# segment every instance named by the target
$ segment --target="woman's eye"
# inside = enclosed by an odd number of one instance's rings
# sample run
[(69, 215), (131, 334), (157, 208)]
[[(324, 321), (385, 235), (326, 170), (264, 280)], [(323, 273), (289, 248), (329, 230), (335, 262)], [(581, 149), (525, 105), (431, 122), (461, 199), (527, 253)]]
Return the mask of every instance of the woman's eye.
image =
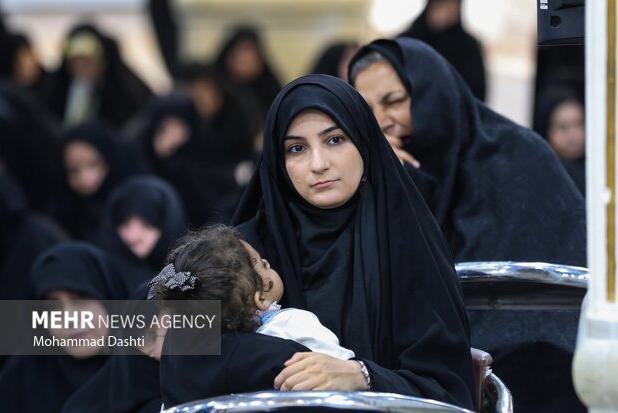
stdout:
[(303, 146), (298, 144), (294, 144), (296, 145), (291, 145), (287, 150), (288, 153), (292, 154), (301, 152), (303, 150)]
[(339, 136), (334, 136), (330, 138), (328, 142), (335, 145), (342, 143), (342, 142), (346, 139), (342, 136), (337, 135)]

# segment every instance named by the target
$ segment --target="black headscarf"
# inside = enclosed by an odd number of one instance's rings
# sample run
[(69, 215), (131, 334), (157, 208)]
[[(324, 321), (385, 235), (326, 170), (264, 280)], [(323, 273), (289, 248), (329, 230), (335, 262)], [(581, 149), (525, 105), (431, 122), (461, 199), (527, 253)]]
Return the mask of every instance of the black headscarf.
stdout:
[[(87, 411), (93, 413), (158, 413), (162, 405), (159, 386), (159, 363), (160, 362), (135, 350), (128, 354), (118, 355), (112, 355), (101, 369), (67, 401), (61, 413), (81, 413)], [(130, 300), (145, 300), (149, 288), (148, 283), (144, 283), (131, 295)], [(126, 313), (130, 313), (131, 307), (139, 307), (133, 302), (128, 303)]]
[[(98, 39), (103, 49), (103, 71), (95, 91), (98, 102), (98, 108), (96, 116), (108, 122), (115, 127), (121, 127), (146, 104), (153, 94), (148, 87), (122, 60), (117, 42), (112, 38), (104, 34), (91, 24), (80, 24), (72, 28), (67, 37), (67, 42), (75, 36), (88, 33)], [(48, 93), (47, 102), (51, 111), (60, 119), (64, 119), (70, 85), (72, 80), (69, 71), (68, 59), (64, 57), (60, 66), (50, 80), (50, 88)]]
[[(246, 239), (267, 257), (283, 278), (285, 287), (284, 304), (313, 311), (340, 339), (342, 344), (367, 361), (373, 376), (375, 390), (418, 395), (472, 408), (473, 383), (467, 322), (460, 290), (449, 253), (439, 228), (412, 181), (396, 158), (365, 101), (355, 90), (342, 80), (327, 75), (309, 75), (288, 84), (274, 101), (267, 119), (262, 159), (234, 218), (234, 224), (247, 222), (239, 227)], [(283, 138), (292, 120), (305, 109), (316, 109), (328, 115), (354, 142), (364, 161), (364, 176), (355, 196), (344, 205), (333, 210), (324, 210), (311, 206), (297, 194), (285, 170), (283, 155)]]
[[(171, 245), (186, 229), (186, 220), (183, 205), (176, 191), (167, 183), (159, 178), (148, 176), (133, 177), (113, 191), (108, 200), (100, 234), (100, 241), (103, 247), (110, 253), (117, 264), (127, 275), (126, 283), (130, 291), (135, 289), (142, 283), (153, 278), (164, 263), (165, 257)], [(137, 216), (161, 231), (161, 235), (148, 257), (141, 259), (134, 255), (129, 248), (121, 239), (118, 233), (118, 227), (130, 216)]]
[[(103, 366), (107, 356), (98, 355), (85, 359), (77, 359), (67, 355), (60, 356), (13, 356), (8, 362), (0, 377), (0, 402), (4, 410), (31, 413), (59, 412), (67, 399)], [(36, 299), (44, 299), (47, 293), (56, 290), (69, 290), (87, 297), (103, 300), (126, 299), (128, 294), (122, 283), (120, 274), (112, 267), (104, 254), (95, 247), (82, 243), (66, 243), (54, 247), (43, 254), (33, 265), (32, 280)]]
[[(549, 130), (551, 126), (551, 119), (556, 108), (562, 104), (568, 102), (575, 102), (581, 105), (584, 111), (584, 103), (577, 93), (563, 86), (564, 87), (553, 87), (545, 89), (541, 95), (538, 105), (537, 118), (534, 123), (536, 126), (536, 132), (549, 141)], [(585, 153), (580, 159), (560, 159), (566, 171), (573, 180), (581, 193), (585, 196)]]
[[(434, 31), (427, 22), (428, 9), (434, 4), (445, 0), (428, 0), (424, 9), (409, 28), (398, 36), (415, 38), (425, 42), (431, 46), (455, 67), (470, 88), (474, 96), (481, 100), (486, 100), (486, 84), (484, 63), (481, 45), (478, 40), (466, 31), (462, 25), (461, 14), (456, 24), (442, 31)], [(461, 10), (462, 1), (459, 0)]]
[(353, 59), (351, 65), (359, 58), (373, 51), (382, 54), (396, 70), (412, 97), (411, 114), (413, 134), (403, 146), (421, 162), (421, 170), (410, 169), (413, 179), (421, 181), (433, 180), (437, 185), (423, 194), (445, 234), (457, 261), (502, 260), (541, 261), (585, 266), (585, 208), (582, 196), (567, 175), (552, 150), (539, 136), (494, 112), (474, 97), (462, 79), (451, 65), (426, 44), (412, 39), (399, 38), (395, 40), (377, 40), (362, 48)]
[(91, 120), (73, 127), (66, 131), (64, 136), (61, 162), (64, 164), (64, 153), (69, 145), (75, 142), (83, 142), (92, 146), (107, 166), (107, 174), (96, 193), (86, 196), (76, 193), (68, 184), (68, 172), (65, 164), (65, 182), (63, 195), (59, 197), (53, 209), (53, 214), (63, 226), (76, 238), (86, 240), (95, 240), (95, 234), (101, 220), (105, 201), (111, 190), (130, 174), (130, 166), (124, 149), (114, 130), (104, 122), (97, 120)]
[(337, 42), (326, 47), (320, 54), (316, 60), (313, 67), (310, 72), (313, 74), (325, 74), (337, 77), (340, 77), (340, 67), (344, 58), (351, 55), (351, 51), (347, 52), (352, 48), (356, 48), (359, 46), (355, 43), (349, 42)]
[(35, 215), (29, 211), (24, 193), (14, 179), (5, 173), (0, 173), (0, 226), (1, 230), (0, 235), (0, 283), (4, 286), (0, 291), (0, 299), (24, 300), (32, 298), (32, 294), (29, 276), (33, 262), (39, 254), (53, 245), (66, 240), (66, 236), (54, 223), (42, 216)]
[(229, 54), (237, 44), (243, 41), (249, 41), (255, 44), (263, 66), (262, 71), (256, 79), (246, 84), (238, 84), (247, 92), (252, 94), (257, 100), (261, 109), (261, 113), (265, 115), (271, 103), (281, 88), (281, 85), (269, 63), (266, 53), (264, 52), (262, 43), (258, 32), (255, 28), (247, 26), (240, 26), (231, 31), (231, 34), (222, 46), (217, 58), (216, 63), (220, 70), (228, 76), (229, 80), (233, 81), (226, 66), (226, 60)]

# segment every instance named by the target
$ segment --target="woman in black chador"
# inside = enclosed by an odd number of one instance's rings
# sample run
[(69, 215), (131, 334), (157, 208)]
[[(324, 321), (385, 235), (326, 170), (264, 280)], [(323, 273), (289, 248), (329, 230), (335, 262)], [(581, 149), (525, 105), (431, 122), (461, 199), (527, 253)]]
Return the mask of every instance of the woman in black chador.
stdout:
[[(457, 261), (541, 261), (585, 266), (585, 211), (583, 198), (553, 152), (541, 137), (499, 115), (477, 100), (452, 66), (427, 45), (417, 40), (400, 38), (395, 40), (378, 40), (362, 48), (352, 60), (350, 80), (372, 107), (381, 127), (395, 151), (404, 162), (414, 165), (407, 168), (442, 227)], [(523, 412), (560, 412), (569, 410), (564, 406), (580, 406), (568, 374), (554, 374), (570, 370), (577, 325), (577, 311), (550, 311), (534, 312), (499, 310), (471, 310), (469, 314), (473, 345), (489, 352), (494, 356), (494, 370), (512, 390), (518, 409)], [(556, 391), (530, 392), (530, 388), (543, 388), (549, 382)]]
[[(318, 353), (297, 353), (275, 380), (275, 389), (372, 390), (414, 395), (443, 401), (473, 409), (473, 379), (467, 320), (460, 290), (449, 251), (438, 226), (411, 179), (393, 153), (362, 96), (342, 80), (326, 75), (309, 75), (288, 84), (278, 95), (269, 111), (264, 137), (264, 151), (257, 170), (233, 218), (245, 238), (281, 274), (285, 287), (283, 305), (312, 311), (340, 339), (341, 345), (352, 350), (368, 369), (368, 378), (355, 360), (336, 360)], [(321, 372), (318, 377), (309, 373), (308, 366)]]
[(585, 109), (583, 101), (576, 93), (565, 87), (553, 87), (545, 90), (541, 95), (538, 107), (537, 118), (535, 122), (538, 128), (537, 132), (546, 139), (559, 158), (565, 169), (585, 197), (585, 171), (586, 167), (585, 144)]
[[(212, 220), (218, 220), (216, 206), (225, 195), (239, 191), (234, 178), (234, 169), (246, 153), (251, 151), (251, 135), (243, 133), (242, 117), (232, 120), (230, 108), (225, 108), (227, 119), (222, 123), (216, 114), (212, 120), (200, 117), (192, 100), (185, 95), (175, 94), (159, 98), (151, 104), (146, 115), (145, 128), (141, 131), (139, 140), (147, 161), (156, 174), (168, 180), (178, 191), (184, 202), (192, 226), (201, 226)], [(249, 150), (244, 149), (242, 142), (234, 141), (245, 138), (248, 142)]]
[(125, 282), (129, 290), (134, 290), (142, 283), (151, 279), (163, 266), (165, 257), (170, 246), (186, 229), (186, 219), (183, 205), (178, 194), (167, 182), (152, 176), (133, 177), (113, 191), (108, 200), (99, 235), (99, 242), (126, 276)]
[(362, 48), (353, 59), (351, 65), (351, 82), (371, 106), (382, 130), (401, 159), (412, 165), (408, 169), (443, 230), (457, 261), (509, 260), (520, 261), (540, 261), (585, 266), (585, 211), (583, 198), (548, 145), (535, 133), (499, 115), (473, 97), (469, 89), (451, 65), (423, 42), (411, 39), (400, 38), (395, 40), (377, 40)]
[(281, 87), (280, 83), (271, 67), (257, 30), (255, 28), (242, 26), (232, 30), (231, 35), (224, 43), (217, 58), (217, 65), (231, 83), (239, 87), (246, 93), (252, 95), (257, 101), (261, 110), (260, 112), (264, 117), (277, 93)]
[(461, 12), (462, 6), (462, 0), (427, 0), (425, 8), (408, 29), (399, 36), (415, 38), (425, 42), (431, 46), (455, 67), (469, 87), (475, 97), (484, 101), (486, 97), (486, 87), (485, 68), (481, 44), (478, 40), (465, 30), (462, 24)]
[[(67, 399), (76, 391), (103, 366), (107, 358), (99, 347), (91, 346), (65, 348), (66, 355), (13, 356), (7, 363), (0, 377), (0, 404), (3, 410), (28, 413), (59, 413)], [(122, 283), (120, 274), (110, 263), (104, 253), (93, 246), (83, 243), (65, 243), (54, 247), (42, 254), (32, 268), (32, 283), (36, 299), (58, 300), (64, 310), (75, 309), (77, 304), (70, 301), (80, 300), (80, 308), (91, 310), (96, 320), (108, 311), (100, 300), (119, 300), (128, 298), (128, 294)], [(105, 330), (89, 329), (79, 332), (81, 338), (96, 338), (106, 333)]]
[(129, 174), (130, 165), (126, 150), (116, 135), (116, 132), (103, 122), (93, 120), (78, 125), (69, 129), (65, 134), (62, 146), (61, 160), (65, 174), (63, 191), (58, 197), (52, 210), (52, 214), (64, 228), (68, 230), (74, 238), (91, 241), (96, 240), (96, 232), (100, 225), (106, 200), (111, 191)]
[(50, 109), (65, 125), (73, 125), (96, 117), (104, 120), (116, 127), (121, 127), (148, 102), (152, 94), (146, 85), (123, 61), (116, 41), (102, 33), (95, 27), (89, 24), (80, 24), (72, 29), (66, 39), (62, 63), (51, 79), (47, 100)]

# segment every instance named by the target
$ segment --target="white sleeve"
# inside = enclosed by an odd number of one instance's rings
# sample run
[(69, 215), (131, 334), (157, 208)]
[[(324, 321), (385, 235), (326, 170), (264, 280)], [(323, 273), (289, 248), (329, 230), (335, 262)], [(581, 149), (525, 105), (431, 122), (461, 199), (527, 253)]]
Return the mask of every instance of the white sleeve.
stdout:
[(341, 346), (337, 337), (333, 332), (320, 323), (316, 315), (308, 311), (293, 308), (289, 308), (281, 311), (265, 324), (261, 326), (258, 332), (264, 334), (292, 340), (304, 345), (308, 348), (315, 352), (320, 352), (342, 360), (347, 360), (355, 356), (354, 352)]

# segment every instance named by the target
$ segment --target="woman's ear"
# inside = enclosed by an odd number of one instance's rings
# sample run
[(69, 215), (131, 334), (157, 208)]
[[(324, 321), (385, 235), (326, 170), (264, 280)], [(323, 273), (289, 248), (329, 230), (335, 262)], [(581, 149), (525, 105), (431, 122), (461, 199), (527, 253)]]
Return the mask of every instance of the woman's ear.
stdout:
[(263, 296), (261, 291), (256, 291), (254, 294), (254, 301), (257, 308), (258, 310), (267, 311), (272, 303)]

